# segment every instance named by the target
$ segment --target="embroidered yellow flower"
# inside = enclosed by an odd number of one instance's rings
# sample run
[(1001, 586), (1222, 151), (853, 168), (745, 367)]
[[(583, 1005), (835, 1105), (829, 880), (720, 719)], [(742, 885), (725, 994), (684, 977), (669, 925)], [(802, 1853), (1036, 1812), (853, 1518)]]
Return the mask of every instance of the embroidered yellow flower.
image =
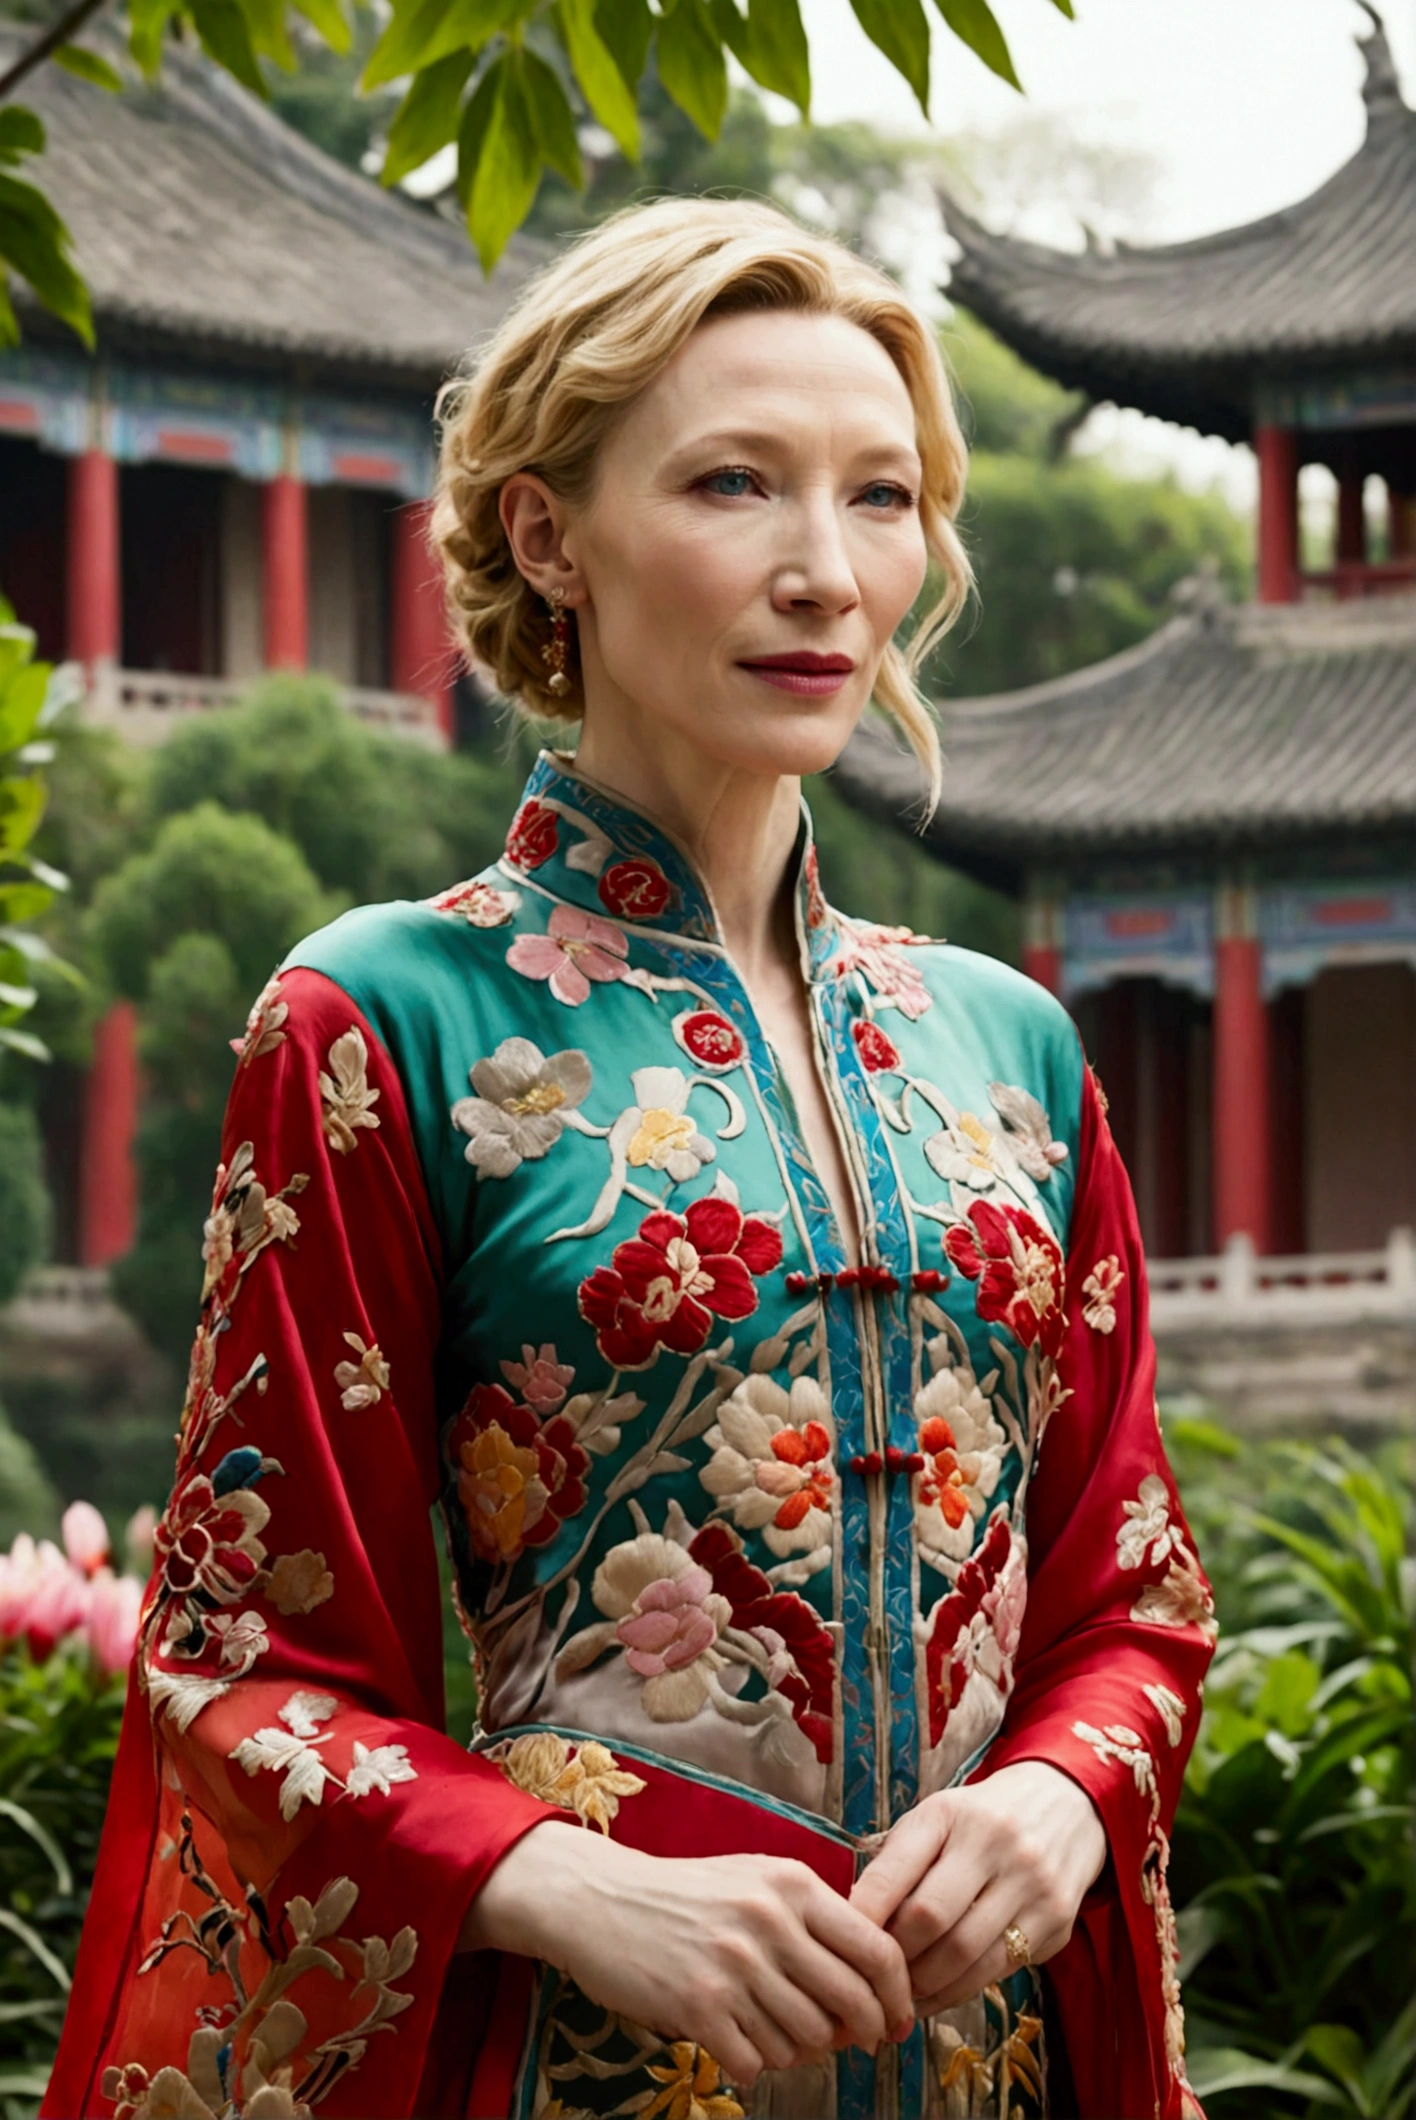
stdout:
[(722, 2067), (705, 2049), (687, 2041), (677, 2041), (669, 2046), (670, 2063), (663, 2065), (648, 2064), (647, 2073), (664, 2087), (641, 2111), (641, 2120), (655, 2120), (662, 2114), (665, 2120), (744, 2120), (744, 2108), (722, 2084)]
[(628, 1164), (638, 1167), (649, 1165), (659, 1169), (666, 1168), (674, 1155), (690, 1149), (697, 1130), (688, 1115), (663, 1108), (641, 1110), (638, 1128), (628, 1144), (626, 1152)]
[(553, 1733), (536, 1733), (515, 1739), (499, 1760), (503, 1771), (515, 1786), (543, 1801), (573, 1811), (584, 1822), (608, 1835), (610, 1824), (618, 1814), (620, 1798), (638, 1794), (646, 1785), (642, 1778), (622, 1769), (606, 1747), (595, 1741), (582, 1742), (574, 1750), (565, 1739)]
[(539, 1459), (534, 1448), (518, 1446), (500, 1425), (492, 1423), (461, 1447), (458, 1489), (472, 1541), (481, 1557), (497, 1564), (513, 1557), (521, 1551), (525, 1533), (543, 1515), (548, 1495), (539, 1475)]

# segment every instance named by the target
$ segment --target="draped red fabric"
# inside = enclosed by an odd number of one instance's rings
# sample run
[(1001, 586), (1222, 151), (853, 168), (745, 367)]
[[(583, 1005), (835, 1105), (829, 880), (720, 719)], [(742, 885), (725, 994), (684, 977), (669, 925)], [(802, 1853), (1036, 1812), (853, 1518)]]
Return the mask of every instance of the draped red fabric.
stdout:
[[(1199, 1720), (1202, 1679), (1215, 1646), (1211, 1601), (1162, 1445), (1155, 1407), (1155, 1349), (1149, 1333), (1145, 1264), (1131, 1187), (1107, 1123), (1095, 1076), (1084, 1078), (1078, 1181), (1068, 1245), (1068, 1327), (1058, 1366), (1069, 1396), (1049, 1420), (1027, 1502), (1030, 1586), (1013, 1691), (1002, 1728), (973, 1781), (1022, 1759), (1043, 1759), (1072, 1776), (1090, 1795), (1104, 1820), (1110, 1852), (1103, 1874), (1084, 1902), (1070, 1943), (1050, 1964), (1082, 2117), (1190, 2120), (1201, 2110), (1184, 2079), (1182, 2021), (1174, 1975), (1175, 1937), (1165, 1877), (1168, 1837)], [(1086, 1293), (1094, 1273), (1101, 1296)]]

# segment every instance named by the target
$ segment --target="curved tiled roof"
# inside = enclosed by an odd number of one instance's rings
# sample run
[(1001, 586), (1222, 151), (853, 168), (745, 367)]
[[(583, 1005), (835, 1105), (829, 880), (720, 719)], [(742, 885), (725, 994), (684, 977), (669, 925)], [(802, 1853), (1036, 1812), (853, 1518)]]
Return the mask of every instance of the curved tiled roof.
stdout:
[[(501, 318), (537, 247), (516, 243), (490, 282), (484, 280), (465, 231), (435, 212), (348, 169), (306, 141), (220, 70), (180, 47), (167, 47), (161, 84), (111, 95), (48, 65), (25, 84), (23, 96), (45, 120), (49, 143), (37, 176), (70, 228), (76, 261), (91, 290), (103, 346), (179, 352), (247, 367), (302, 362), (304, 372), (429, 389)], [(50, 333), (41, 312), (28, 305), (27, 335)]]
[(1118, 245), (1114, 254), (1071, 254), (989, 233), (949, 198), (942, 202), (949, 229), (963, 249), (947, 290), (1029, 361), (1067, 386), (1237, 440), (1250, 433), (1254, 384), (1260, 378), (1416, 356), (1416, 114), (1403, 103), (1385, 34), (1374, 14), (1374, 30), (1365, 41), (1367, 134), (1359, 152), (1311, 197), (1249, 225), (1193, 241), (1144, 250)]
[[(1233, 607), (1202, 601), (1139, 646), (1081, 672), (1010, 694), (948, 703), (943, 707), (944, 797), (923, 836), (938, 856), (999, 882), (1014, 883), (1027, 866), (1087, 857), (1141, 857), (1243, 848), (1358, 833), (1416, 833), (1416, 595), (1401, 594), (1348, 603)], [(883, 731), (861, 728), (834, 772), (854, 804), (909, 829), (922, 810), (923, 785), (916, 761)]]

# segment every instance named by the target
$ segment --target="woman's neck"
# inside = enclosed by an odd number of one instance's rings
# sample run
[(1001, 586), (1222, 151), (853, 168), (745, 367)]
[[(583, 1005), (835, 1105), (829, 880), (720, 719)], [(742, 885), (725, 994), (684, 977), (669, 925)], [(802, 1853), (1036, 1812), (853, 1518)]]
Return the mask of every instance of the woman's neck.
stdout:
[(800, 782), (795, 776), (760, 774), (723, 764), (672, 730), (655, 729), (653, 742), (636, 742), (588, 717), (576, 755), (576, 768), (605, 791), (645, 813), (686, 848), (712, 896), (727, 949), (749, 983), (795, 954), (791, 893), (787, 880), (800, 822)]

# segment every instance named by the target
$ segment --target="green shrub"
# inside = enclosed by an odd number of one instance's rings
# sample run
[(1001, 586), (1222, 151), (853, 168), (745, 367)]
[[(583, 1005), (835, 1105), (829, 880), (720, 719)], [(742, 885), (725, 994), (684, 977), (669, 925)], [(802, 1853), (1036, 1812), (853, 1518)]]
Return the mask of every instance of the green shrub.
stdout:
[(0, 1101), (0, 1304), (11, 1299), (27, 1271), (47, 1256), (50, 1232), (50, 1202), (43, 1175), (41, 1138), (33, 1112), (25, 1106)]
[(1179, 1423), (1172, 1433), (1185, 1503), (1215, 1585), (1222, 1630), (1176, 1826), (1173, 1865), (1194, 2085), (1219, 2120), (1333, 2112), (1400, 2120), (1416, 2098), (1416, 2006), (1410, 1998), (1416, 1939), (1411, 1810), (1413, 1773), (1411, 1492), (1409, 1447), (1394, 1445), (1371, 1461), (1340, 1441), (1237, 1446), (1194, 1423)]

